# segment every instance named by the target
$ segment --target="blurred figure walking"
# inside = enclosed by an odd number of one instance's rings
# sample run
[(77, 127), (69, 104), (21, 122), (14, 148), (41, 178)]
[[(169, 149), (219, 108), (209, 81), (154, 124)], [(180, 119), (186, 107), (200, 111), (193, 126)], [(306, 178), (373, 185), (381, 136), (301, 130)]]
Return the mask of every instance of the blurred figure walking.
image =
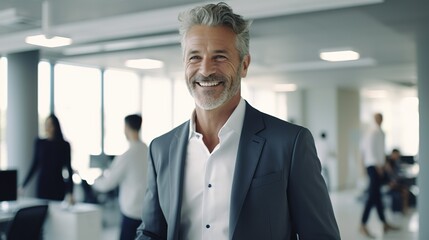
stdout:
[(384, 171), (383, 167), (385, 162), (385, 134), (381, 127), (383, 117), (381, 113), (375, 113), (374, 118), (376, 124), (368, 133), (365, 137), (365, 141), (363, 143), (363, 157), (369, 179), (368, 194), (363, 214), (361, 220), (360, 232), (364, 235), (370, 238), (375, 238), (369, 231), (366, 224), (367, 224), (372, 207), (376, 207), (379, 219), (383, 222), (384, 233), (390, 230), (397, 230), (398, 228), (388, 224), (385, 218), (381, 192), (381, 186), (383, 182), (384, 175)]
[[(63, 136), (59, 120), (53, 113), (46, 118), (45, 125), (46, 138), (37, 138), (35, 142), (33, 162), (29, 172), (26, 177), (23, 183), (23, 188), (25, 188), (33, 177), (37, 174), (36, 193), (37, 198), (62, 201), (66, 198), (67, 201), (72, 204), (74, 203), (73, 192), (73, 183), (72, 179), (73, 171), (71, 165), (71, 148), (69, 142), (66, 141)], [(67, 176), (63, 178), (63, 169), (67, 169)]]

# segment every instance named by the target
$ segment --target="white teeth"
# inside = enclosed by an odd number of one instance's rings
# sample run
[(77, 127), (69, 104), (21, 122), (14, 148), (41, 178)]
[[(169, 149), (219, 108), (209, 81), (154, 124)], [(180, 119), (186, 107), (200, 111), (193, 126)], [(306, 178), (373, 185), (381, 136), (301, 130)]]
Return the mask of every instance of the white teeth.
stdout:
[(210, 87), (215, 86), (220, 84), (220, 82), (199, 82), (199, 85), (203, 87)]

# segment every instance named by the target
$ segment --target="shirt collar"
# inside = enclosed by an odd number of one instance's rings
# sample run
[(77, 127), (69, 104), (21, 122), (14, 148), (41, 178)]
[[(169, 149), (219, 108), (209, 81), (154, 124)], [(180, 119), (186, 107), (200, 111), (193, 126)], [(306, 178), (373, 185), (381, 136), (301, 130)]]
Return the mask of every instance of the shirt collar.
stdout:
[[(227, 132), (234, 131), (238, 133), (241, 133), (242, 128), (245, 114), (245, 102), (243, 98), (240, 98), (239, 104), (237, 106), (234, 110), (233, 112), (226, 122), (220, 130), (218, 134), (218, 136), (220, 136), (226, 134)], [(189, 135), (189, 139), (195, 136), (200, 135), (200, 133), (196, 132), (195, 113), (195, 109), (192, 113), (190, 120)]]

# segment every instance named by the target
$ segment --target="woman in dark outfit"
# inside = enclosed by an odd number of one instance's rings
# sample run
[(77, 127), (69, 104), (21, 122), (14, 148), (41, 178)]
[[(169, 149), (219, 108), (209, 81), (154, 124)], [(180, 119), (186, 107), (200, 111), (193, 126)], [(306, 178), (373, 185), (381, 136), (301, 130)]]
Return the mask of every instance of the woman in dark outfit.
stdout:
[[(59, 121), (57, 117), (52, 113), (46, 120), (45, 125), (46, 139), (37, 138), (35, 142), (33, 162), (30, 170), (24, 182), (23, 187), (25, 187), (38, 170), (36, 192), (37, 198), (62, 201), (65, 197), (67, 192), (67, 199), (69, 202), (73, 202), (73, 184), (72, 177), (73, 171), (71, 167), (71, 159), (70, 144), (64, 140)], [(63, 169), (67, 168), (68, 175), (66, 179), (63, 178)]]

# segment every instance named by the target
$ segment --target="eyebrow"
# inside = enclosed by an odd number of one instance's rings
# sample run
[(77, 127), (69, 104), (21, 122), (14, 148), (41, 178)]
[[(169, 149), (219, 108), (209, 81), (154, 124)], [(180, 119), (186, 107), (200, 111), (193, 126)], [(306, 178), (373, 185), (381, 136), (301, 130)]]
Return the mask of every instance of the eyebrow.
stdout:
[(228, 54), (228, 51), (226, 50), (215, 50), (214, 53), (217, 53)]
[[(216, 50), (212, 53), (219, 54), (228, 54), (228, 51), (226, 50)], [(201, 52), (198, 50), (193, 50), (187, 53), (188, 54), (197, 54)]]

